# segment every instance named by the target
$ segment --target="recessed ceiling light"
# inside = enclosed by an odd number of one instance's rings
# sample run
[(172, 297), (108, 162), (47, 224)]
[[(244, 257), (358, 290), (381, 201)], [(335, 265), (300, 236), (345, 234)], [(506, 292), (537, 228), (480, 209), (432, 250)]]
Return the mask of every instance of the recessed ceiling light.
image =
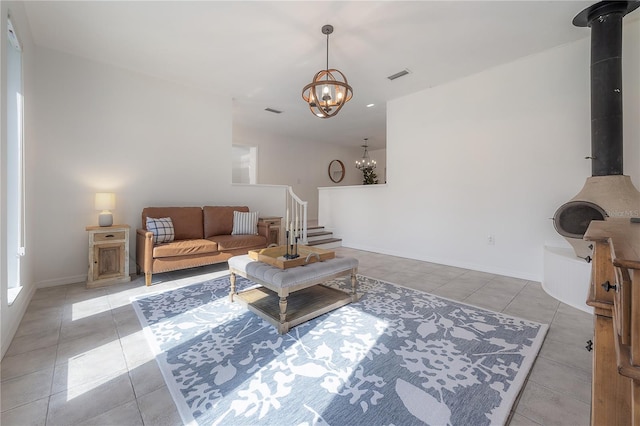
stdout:
[(278, 110), (268, 107), (269, 108), (265, 108), (265, 112), (266, 111), (278, 114), (282, 113), (283, 111)]
[(369, 104), (365, 106), (368, 108), (370, 108), (376, 105), (372, 103)]
[(409, 70), (407, 69), (406, 69), (399, 72), (387, 77), (390, 80), (394, 80), (398, 78), (406, 75), (409, 74)]

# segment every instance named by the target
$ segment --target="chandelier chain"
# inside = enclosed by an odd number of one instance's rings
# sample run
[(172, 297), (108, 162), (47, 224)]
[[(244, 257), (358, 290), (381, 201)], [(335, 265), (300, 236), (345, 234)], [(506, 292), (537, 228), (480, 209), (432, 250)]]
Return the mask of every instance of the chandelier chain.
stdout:
[[(328, 62), (329, 56), (329, 33), (327, 33), (326, 40), (326, 69), (328, 72), (329, 68)], [(327, 81), (328, 79), (328, 73), (327, 75)]]

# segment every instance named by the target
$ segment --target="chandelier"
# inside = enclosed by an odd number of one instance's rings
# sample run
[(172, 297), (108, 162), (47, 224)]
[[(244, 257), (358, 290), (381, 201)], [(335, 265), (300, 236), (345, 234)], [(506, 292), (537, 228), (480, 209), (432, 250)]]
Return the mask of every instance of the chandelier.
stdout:
[(315, 74), (312, 82), (303, 88), (302, 97), (307, 102), (312, 113), (321, 118), (327, 118), (335, 116), (340, 110), (344, 104), (352, 98), (353, 94), (352, 88), (347, 82), (345, 75), (337, 69), (329, 69), (328, 61), (329, 51), (329, 36), (333, 31), (333, 25), (324, 25), (321, 32), (327, 36), (326, 70), (322, 70)]
[(358, 169), (363, 171), (367, 170), (371, 170), (376, 168), (376, 161), (369, 158), (368, 147), (367, 142), (369, 138), (364, 138), (364, 144), (360, 146), (364, 148), (363, 156), (361, 160), (356, 160), (355, 164)]

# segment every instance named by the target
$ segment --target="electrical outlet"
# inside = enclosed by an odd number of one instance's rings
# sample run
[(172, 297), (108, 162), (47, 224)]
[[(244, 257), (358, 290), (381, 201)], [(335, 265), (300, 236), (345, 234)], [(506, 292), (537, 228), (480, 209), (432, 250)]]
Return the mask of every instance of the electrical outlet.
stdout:
[(490, 234), (487, 238), (487, 244), (490, 245), (495, 245), (495, 239), (494, 235)]

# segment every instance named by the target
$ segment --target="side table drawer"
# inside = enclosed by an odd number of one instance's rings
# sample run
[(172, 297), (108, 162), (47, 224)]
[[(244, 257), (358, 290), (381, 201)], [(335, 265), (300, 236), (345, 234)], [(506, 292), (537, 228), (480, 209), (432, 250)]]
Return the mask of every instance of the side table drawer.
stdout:
[(93, 238), (94, 242), (113, 241), (120, 240), (124, 240), (125, 238), (125, 231), (119, 231), (115, 232), (107, 232), (101, 233), (97, 232), (93, 234)]
[(631, 310), (632, 286), (629, 272), (626, 268), (614, 267), (616, 276), (614, 298), (614, 323), (615, 331), (620, 337), (620, 342), (624, 345), (631, 345)]

